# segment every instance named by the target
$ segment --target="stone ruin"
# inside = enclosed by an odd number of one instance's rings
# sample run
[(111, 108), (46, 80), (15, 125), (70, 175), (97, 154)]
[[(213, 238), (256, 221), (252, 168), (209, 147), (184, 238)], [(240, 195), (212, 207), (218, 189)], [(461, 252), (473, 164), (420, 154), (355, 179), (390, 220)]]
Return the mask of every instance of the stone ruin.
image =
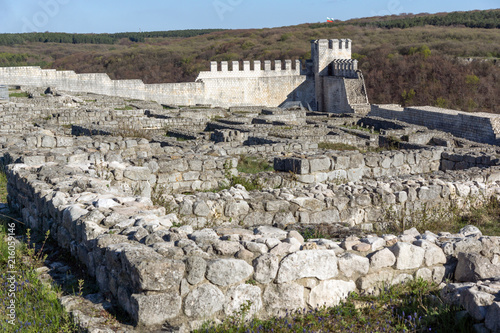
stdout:
[[(500, 256), (500, 238), (487, 236), (471, 225), (454, 234), (443, 232), (438, 234), (405, 226), (418, 226), (424, 215), (457, 207), (464, 211), (500, 196), (500, 151), (496, 139), (498, 115), (470, 114), (430, 108), (398, 109), (394, 106), (373, 106), (370, 114), (339, 114), (311, 111), (303, 108), (243, 107), (220, 108), (207, 105), (176, 107), (155, 102), (87, 93), (68, 94), (53, 87), (22, 86), (31, 98), (12, 98), (9, 103), (0, 104), (0, 157), (8, 178), (9, 208), (20, 213), (28, 228), (44, 233), (49, 230), (53, 240), (86, 267), (88, 274), (96, 279), (102, 296), (128, 313), (139, 330), (190, 331), (208, 320), (221, 320), (238, 312), (243, 304), (250, 301), (250, 315), (265, 318), (296, 309), (339, 304), (351, 292), (376, 293), (385, 286), (418, 278), (443, 284), (443, 298), (454, 304), (462, 304), (484, 330), (498, 331)], [(241, 172), (238, 167), (247, 157), (267, 161), (273, 170), (252, 175)], [(390, 112), (413, 116), (391, 119)], [(249, 191), (235, 180), (258, 187)], [(395, 228), (406, 229), (398, 235), (386, 232)], [(435, 119), (433, 126), (420, 120)], [(323, 239), (318, 230), (332, 236)], [(446, 125), (438, 119), (451, 119)], [(306, 233), (317, 235), (304, 239)]]

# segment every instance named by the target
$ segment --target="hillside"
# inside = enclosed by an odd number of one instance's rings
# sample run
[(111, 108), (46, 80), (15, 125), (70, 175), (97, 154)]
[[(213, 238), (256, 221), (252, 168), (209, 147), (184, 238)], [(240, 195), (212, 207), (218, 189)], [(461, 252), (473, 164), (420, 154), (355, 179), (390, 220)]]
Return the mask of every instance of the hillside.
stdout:
[(73, 70), (81, 73), (98, 72), (108, 73), (113, 79), (142, 79), (145, 83), (179, 82), (193, 81), (200, 70), (208, 70), (210, 61), (293, 59), (308, 59), (310, 55), (310, 40), (321, 38), (349, 38), (353, 40), (354, 57), (358, 59), (366, 81), (369, 96), (372, 103), (401, 103), (407, 105), (433, 105), (469, 111), (499, 112), (500, 69), (499, 65), (500, 51), (500, 10), (431, 14), (425, 14), (367, 18), (329, 24), (307, 24), (269, 29), (198, 31), (191, 30), (190, 33), (166, 32), (83, 35), (53, 34), (0, 35), (0, 46), (0, 66), (39, 65), (45, 68)]

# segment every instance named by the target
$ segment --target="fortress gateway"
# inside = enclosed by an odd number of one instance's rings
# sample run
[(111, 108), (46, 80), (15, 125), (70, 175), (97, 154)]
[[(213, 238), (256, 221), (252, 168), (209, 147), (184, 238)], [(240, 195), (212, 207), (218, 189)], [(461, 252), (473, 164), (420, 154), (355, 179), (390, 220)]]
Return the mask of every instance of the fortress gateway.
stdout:
[(241, 69), (240, 62), (211, 62), (210, 71), (201, 71), (195, 82), (185, 83), (145, 84), (140, 80), (111, 80), (107, 74), (77, 74), (73, 71), (59, 71), (37, 67), (20, 67), (0, 68), (0, 82), (3, 84), (47, 87), (52, 86), (62, 90), (74, 92), (85, 92), (155, 101), (163, 104), (182, 105), (209, 104), (222, 107), (239, 106), (262, 106), (277, 107), (291, 101), (301, 102), (304, 106), (313, 110), (340, 113), (367, 113), (370, 108), (362, 75), (357, 66), (357, 60), (351, 59), (351, 39), (319, 39), (311, 42), (311, 59), (306, 61), (305, 66), (297, 59), (293, 64), (291, 60), (285, 60), (284, 65), (281, 60), (270, 61), (243, 61)]

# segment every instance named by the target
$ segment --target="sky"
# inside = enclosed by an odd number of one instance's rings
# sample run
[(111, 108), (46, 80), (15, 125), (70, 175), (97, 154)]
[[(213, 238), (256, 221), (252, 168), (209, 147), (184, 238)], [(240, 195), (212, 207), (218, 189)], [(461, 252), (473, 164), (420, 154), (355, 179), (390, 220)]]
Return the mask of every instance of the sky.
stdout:
[(174, 30), (187, 29), (219, 28), (230, 29), (267, 28), (308, 23), (325, 22), (327, 17), (343, 20), (354, 18), (405, 13), (430, 13), (500, 8), (499, 0), (325, 0), (182, 0), (47, 0), (0, 0), (0, 33), (38, 32), (101, 33)]

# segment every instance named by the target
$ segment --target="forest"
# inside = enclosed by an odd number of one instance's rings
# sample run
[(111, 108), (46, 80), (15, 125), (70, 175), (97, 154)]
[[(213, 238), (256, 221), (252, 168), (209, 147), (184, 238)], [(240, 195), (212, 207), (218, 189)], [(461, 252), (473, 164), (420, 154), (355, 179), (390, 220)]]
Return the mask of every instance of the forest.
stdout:
[[(431, 105), (473, 112), (500, 112), (500, 29), (487, 24), (491, 21), (498, 23), (500, 10), (451, 13), (404, 15), (359, 19), (327, 24), (309, 23), (293, 26), (274, 28), (231, 30), (197, 30), (112, 34), (106, 37), (113, 39), (113, 43), (92, 41), (91, 37), (100, 35), (79, 36), (81, 43), (60, 42), (71, 35), (45, 33), (42, 40), (25, 40), (19, 43), (2, 45), (0, 36), (0, 66), (39, 66), (46, 68), (73, 70), (79, 73), (108, 73), (112, 79), (141, 79), (146, 83), (189, 82), (195, 80), (200, 70), (208, 70), (210, 61), (310, 59), (310, 40), (322, 38), (349, 38), (353, 40), (353, 57), (359, 60), (359, 66), (363, 73), (371, 103), (397, 103), (405, 105)], [(399, 22), (405, 22), (402, 27)]]

